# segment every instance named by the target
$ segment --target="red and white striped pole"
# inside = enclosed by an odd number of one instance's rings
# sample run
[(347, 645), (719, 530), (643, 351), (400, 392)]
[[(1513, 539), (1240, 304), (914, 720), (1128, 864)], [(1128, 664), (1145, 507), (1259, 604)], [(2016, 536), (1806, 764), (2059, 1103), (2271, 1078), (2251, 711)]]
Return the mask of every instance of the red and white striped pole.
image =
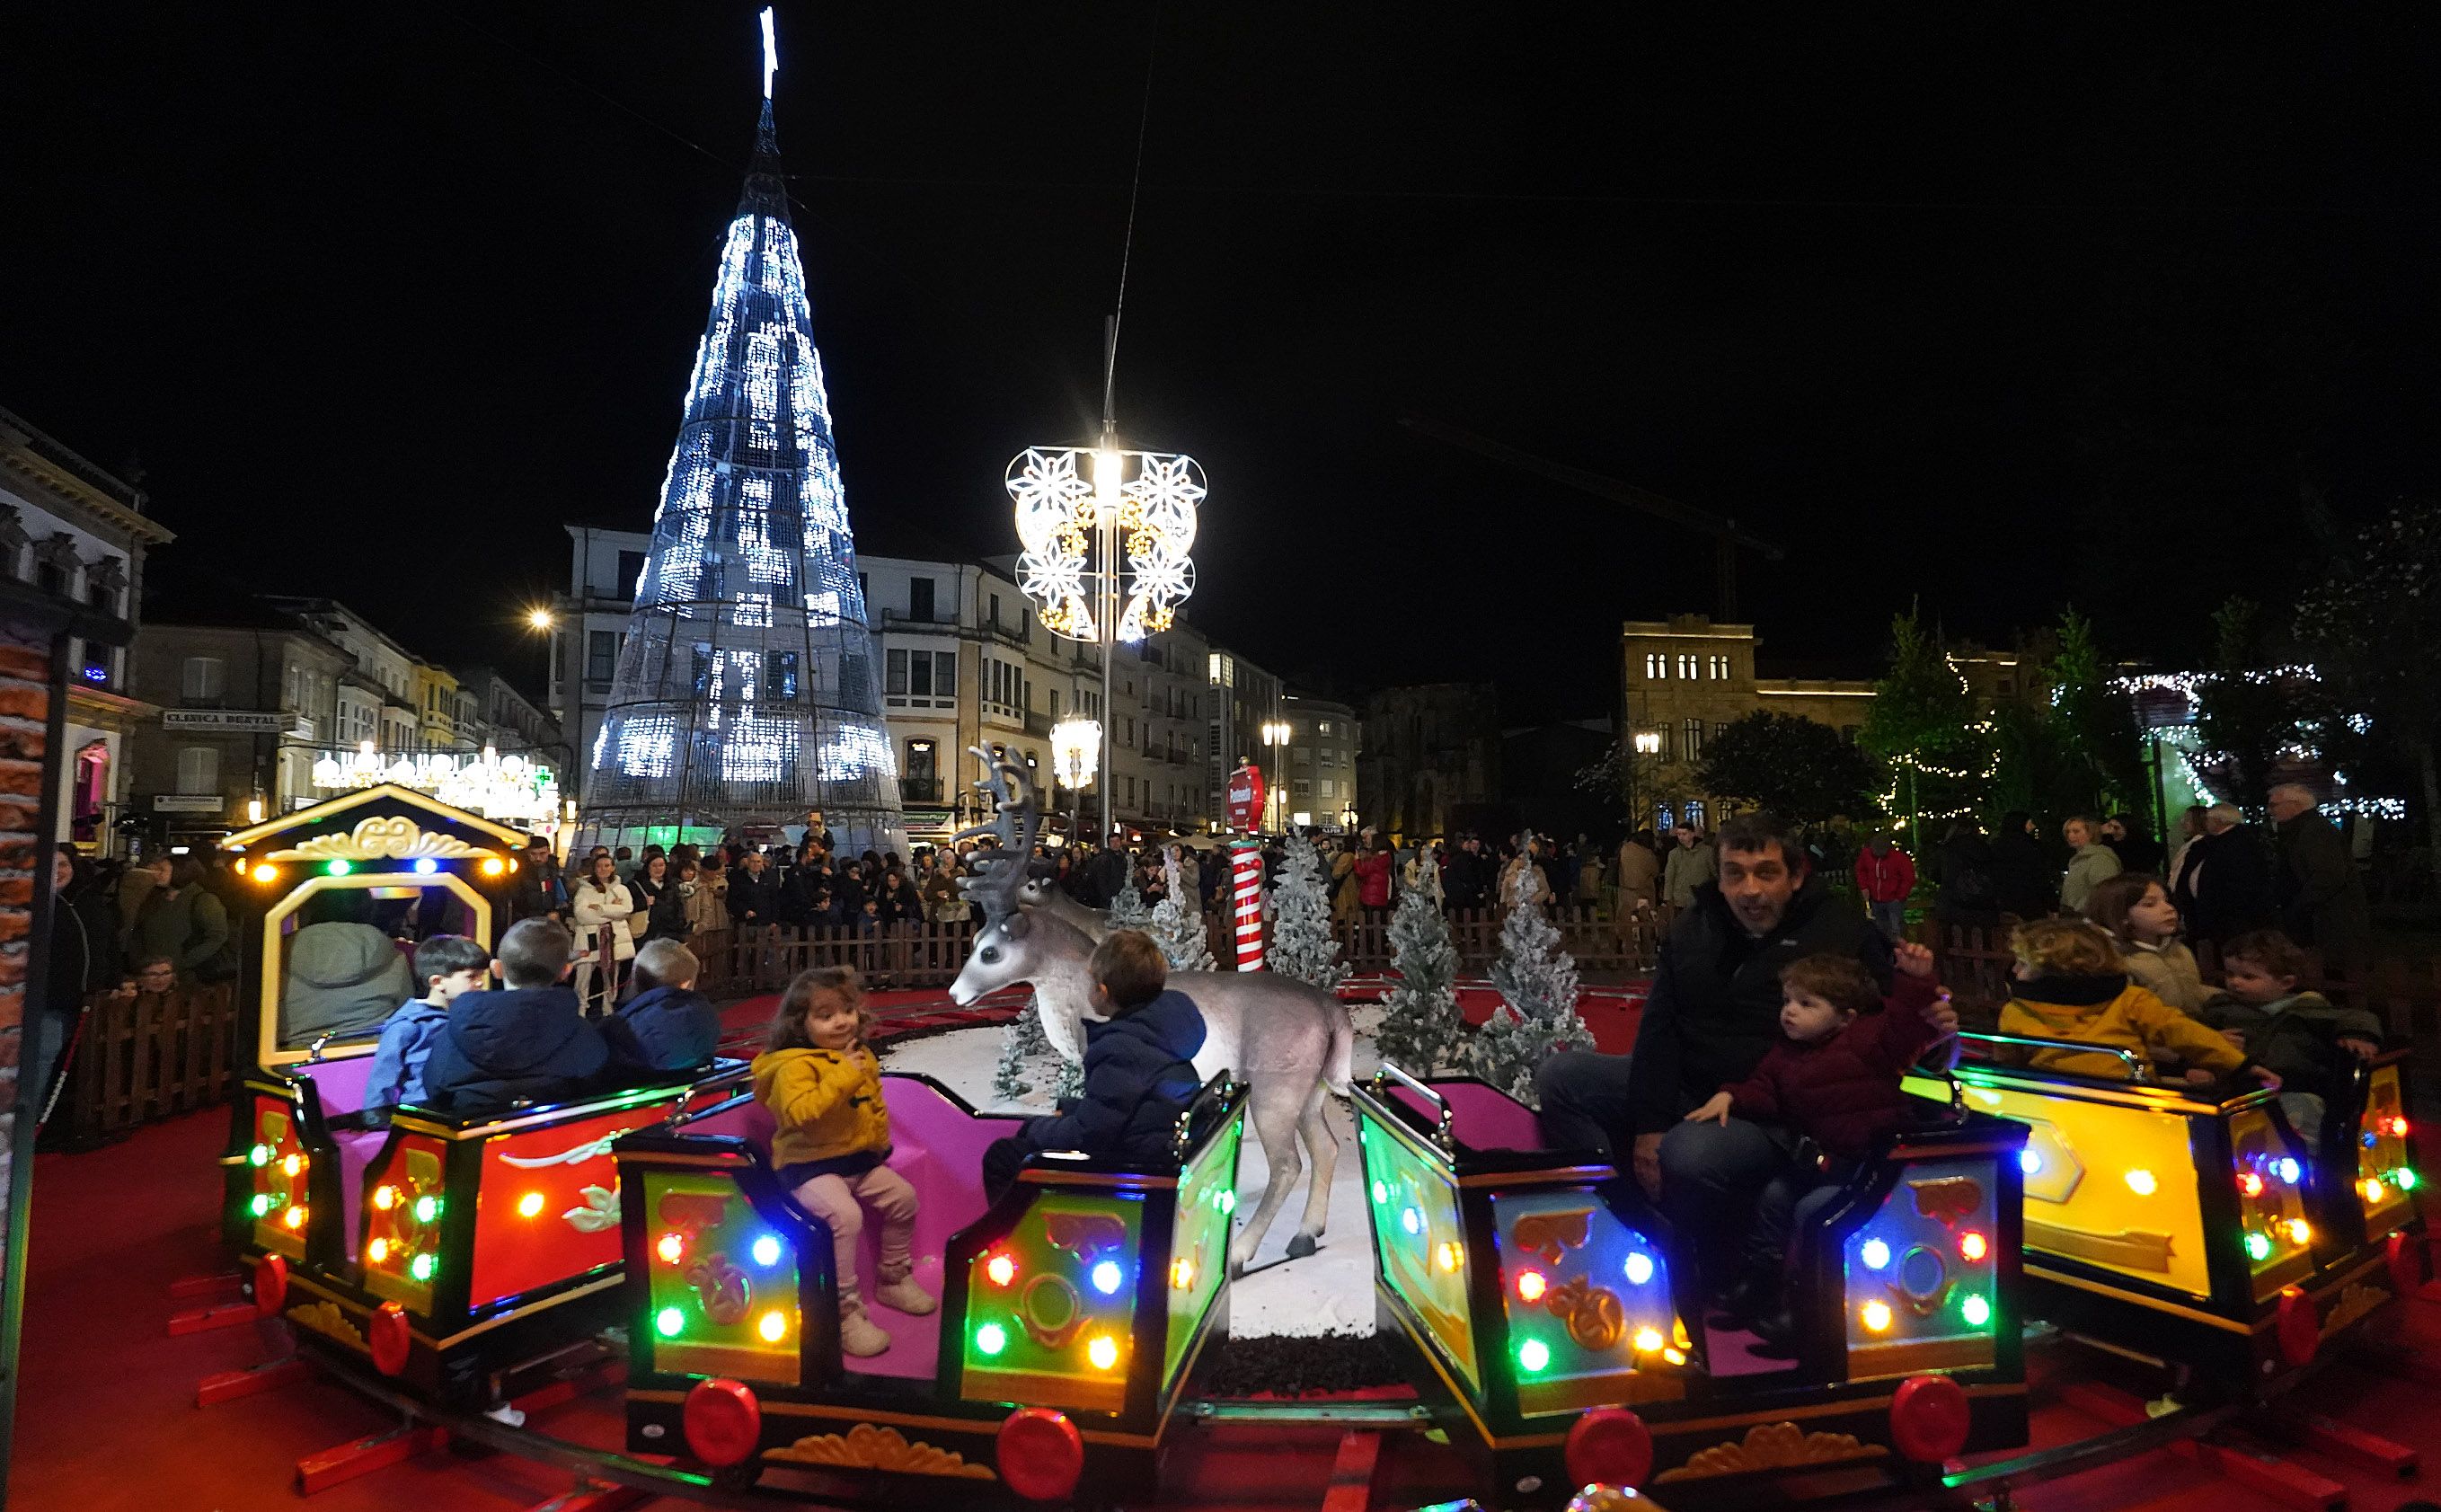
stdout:
[(1263, 970), (1261, 896), (1263, 866), (1259, 840), (1255, 832), (1259, 824), (1266, 796), (1264, 779), (1251, 761), (1244, 761), (1231, 775), (1226, 793), (1231, 825), (1240, 834), (1230, 841), (1234, 908), (1234, 937), (1238, 971)]
[(1259, 843), (1251, 837), (1231, 842), (1231, 857), (1235, 909), (1235, 936), (1238, 971), (1263, 970), (1263, 927), (1261, 914), (1262, 857)]

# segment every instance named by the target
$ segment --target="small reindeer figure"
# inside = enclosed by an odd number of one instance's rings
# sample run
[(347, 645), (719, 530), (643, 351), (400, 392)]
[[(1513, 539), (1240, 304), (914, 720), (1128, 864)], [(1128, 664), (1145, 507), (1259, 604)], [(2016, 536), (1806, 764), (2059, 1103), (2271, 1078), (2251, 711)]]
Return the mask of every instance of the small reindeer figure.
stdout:
[[(1232, 1271), (1242, 1269), (1305, 1166), (1298, 1145), (1312, 1164), (1305, 1208), (1287, 1252), (1293, 1257), (1312, 1253), (1324, 1228), (1338, 1146), (1324, 1115), (1323, 1092), (1348, 1093), (1353, 1031), (1349, 1012), (1335, 995), (1272, 972), (1175, 972), (1168, 983), (1194, 1000), (1206, 1025), (1206, 1039), (1193, 1065), (1205, 1081), (1225, 1068), (1249, 1084), (1249, 1117), (1270, 1167), (1265, 1193), (1230, 1245)], [(985, 909), (985, 923), (949, 994), (962, 1007), (1003, 986), (1030, 981), (1047, 1039), (1063, 1057), (1081, 1061), (1091, 981), (1086, 967), (1096, 938), (1052, 908), (1026, 906), (1027, 867), (1040, 823), (1038, 801), (1022, 769), (975, 748), (990, 774), (980, 785), (994, 795), (999, 818), (961, 838), (997, 830), (1001, 850), (978, 854), (981, 874), (968, 880), (967, 896)]]

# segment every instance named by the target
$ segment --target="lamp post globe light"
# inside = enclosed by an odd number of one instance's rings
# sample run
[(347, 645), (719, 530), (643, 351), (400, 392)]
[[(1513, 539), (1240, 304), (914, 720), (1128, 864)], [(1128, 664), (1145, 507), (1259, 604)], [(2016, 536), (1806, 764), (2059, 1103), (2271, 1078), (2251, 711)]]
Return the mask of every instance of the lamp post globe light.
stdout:
[[(1195, 572), (1189, 553), (1198, 527), (1197, 504), (1206, 494), (1203, 473), (1191, 457), (1119, 449), (1111, 444), (1107, 384), (1104, 441), (1096, 448), (1029, 448), (1011, 460), (1005, 477), (1021, 544), (1018, 581), (1047, 629), (1062, 638), (1100, 646), (1102, 665), (1101, 771), (1111, 770), (1112, 661), (1117, 643), (1134, 643), (1171, 626), (1177, 606), (1194, 591)], [(1112, 783), (1106, 776), (1102, 795), (1103, 838), (1116, 833)], [(1090, 482), (1078, 464), (1090, 457)]]
[(1659, 755), (1663, 737), (1657, 729), (1645, 729), (1634, 731), (1627, 765), (1627, 804), (1631, 835), (1640, 826), (1641, 817), (1638, 802), (1640, 767), (1644, 763)]
[(1073, 847), (1080, 840), (1083, 790), (1094, 781), (1102, 736), (1100, 721), (1072, 715), (1054, 725), (1050, 732), (1055, 781), (1072, 790), (1073, 807), (1069, 843)]
[(1284, 831), (1289, 798), (1286, 775), (1282, 768), (1284, 757), (1273, 755), (1275, 749), (1284, 750), (1292, 739), (1293, 728), (1286, 720), (1266, 720), (1259, 727), (1260, 741), (1266, 748), (1266, 765), (1273, 773), (1270, 794), (1272, 804), (1270, 826), (1275, 834)]

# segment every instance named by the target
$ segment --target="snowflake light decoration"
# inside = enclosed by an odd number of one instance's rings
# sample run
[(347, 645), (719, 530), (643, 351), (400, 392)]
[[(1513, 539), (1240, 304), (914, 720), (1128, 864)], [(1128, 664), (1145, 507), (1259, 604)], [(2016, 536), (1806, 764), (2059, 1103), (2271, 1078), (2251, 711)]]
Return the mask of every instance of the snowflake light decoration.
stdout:
[[(1189, 457), (1137, 452), (1028, 449), (1011, 461), (1006, 477), (1022, 550), (1018, 568), (1019, 583), (1052, 633), (1081, 641), (1097, 642), (1103, 631), (1095, 614), (1106, 573), (1116, 611), (1115, 639), (1131, 644), (1172, 624), (1177, 605), (1192, 594), (1196, 576), (1189, 554), (1197, 531), (1197, 506), (1207, 491), (1200, 466)], [(1096, 463), (1090, 480), (1079, 463), (1089, 455)]]

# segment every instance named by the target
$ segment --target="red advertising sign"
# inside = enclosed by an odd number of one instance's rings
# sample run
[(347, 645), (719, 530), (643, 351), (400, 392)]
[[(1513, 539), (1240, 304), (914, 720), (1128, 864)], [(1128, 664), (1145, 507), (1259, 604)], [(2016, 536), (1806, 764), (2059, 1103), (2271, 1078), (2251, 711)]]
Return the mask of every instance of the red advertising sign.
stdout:
[(1261, 820), (1266, 796), (1266, 786), (1259, 769), (1250, 762), (1242, 765), (1231, 774), (1227, 790), (1228, 813), (1232, 828), (1245, 832), (1255, 831)]

